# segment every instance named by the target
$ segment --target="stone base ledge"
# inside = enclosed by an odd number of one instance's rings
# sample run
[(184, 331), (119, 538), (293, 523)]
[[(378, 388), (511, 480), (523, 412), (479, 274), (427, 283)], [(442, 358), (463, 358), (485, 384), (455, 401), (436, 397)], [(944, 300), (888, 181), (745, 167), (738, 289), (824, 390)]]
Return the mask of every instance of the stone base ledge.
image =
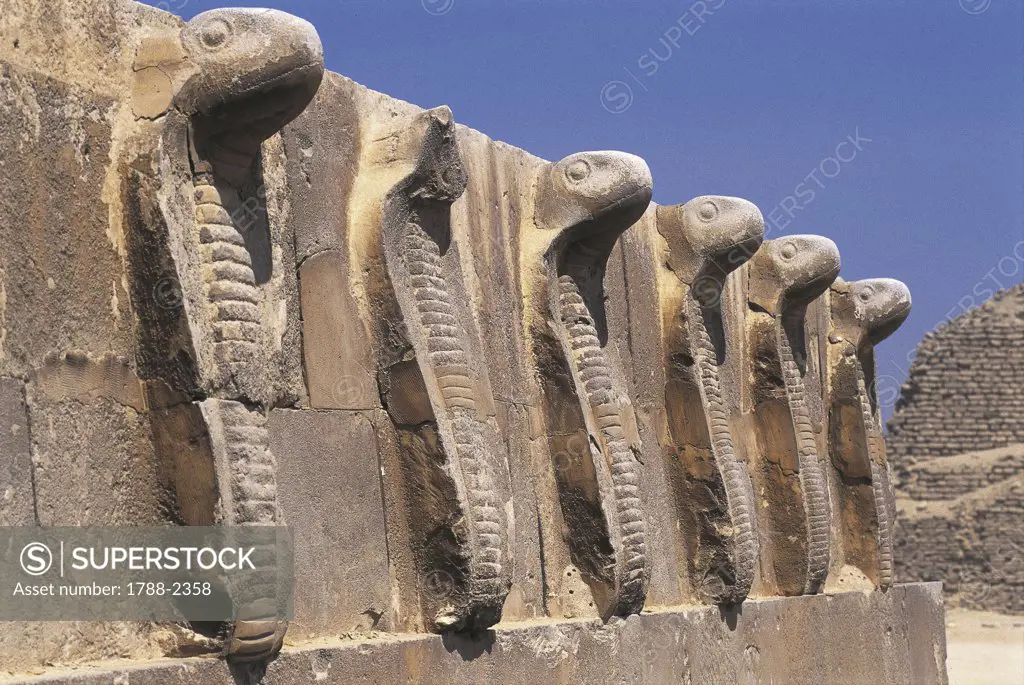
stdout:
[(65, 683), (77, 685), (239, 685), (249, 683), (272, 685), (450, 684), (454, 685), (562, 683), (612, 684), (651, 683), (794, 685), (854, 684), (931, 685), (948, 683), (945, 668), (946, 643), (940, 583), (897, 585), (886, 593), (853, 593), (747, 601), (735, 613), (712, 607), (658, 610), (605, 624), (590, 620), (517, 622), (472, 639), (456, 636), (398, 635), (372, 640), (289, 647), (261, 674), (230, 668), (221, 660), (212, 658), (172, 659), (120, 666), (88, 667), (43, 676), (2, 681), (6, 683)]

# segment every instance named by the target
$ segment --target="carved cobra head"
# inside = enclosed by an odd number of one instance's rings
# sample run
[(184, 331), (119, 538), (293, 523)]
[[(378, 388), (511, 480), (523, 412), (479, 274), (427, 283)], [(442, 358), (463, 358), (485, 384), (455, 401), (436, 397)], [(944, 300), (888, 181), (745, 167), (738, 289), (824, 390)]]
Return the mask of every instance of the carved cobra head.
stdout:
[(753, 203), (740, 198), (724, 196), (700, 196), (680, 205), (657, 207), (657, 229), (668, 244), (669, 252), (667, 262), (670, 269), (680, 280), (697, 288), (697, 284), (706, 282), (707, 289), (717, 290), (722, 286), (727, 275), (752, 257), (761, 245), (764, 235), (764, 222), (761, 212)]
[(621, 233), (639, 218), (649, 205), (652, 194), (652, 177), (646, 162), (638, 156), (618, 151), (596, 151), (575, 153), (542, 168), (538, 180), (534, 221), (541, 230), (569, 231), (582, 224), (593, 223)]
[(840, 257), (837, 247), (833, 241), (825, 237), (812, 235), (795, 235), (766, 241), (750, 261), (750, 300), (773, 314), (779, 313), (787, 305), (805, 305), (823, 293), (836, 278), (840, 269)]
[(207, 133), (244, 128), (251, 136), (265, 138), (278, 130), (302, 111), (313, 97), (322, 79), (324, 66), (322, 45), (315, 29), (309, 22), (284, 12), (267, 9), (231, 8), (203, 12), (188, 22), (181, 32), (182, 47), (194, 71), (175, 98), (175, 105), (185, 113), (202, 116)]
[(877, 278), (846, 282), (839, 282), (833, 288), (832, 306), (833, 318), (847, 326), (859, 329), (861, 342), (875, 346), (894, 332), (906, 320), (911, 308), (911, 296), (908, 287), (899, 280), (886, 278)]
[[(524, 278), (536, 286), (547, 283), (549, 311), (558, 311), (558, 289), (549, 287), (559, 275), (571, 271), (579, 284), (599, 330), (603, 328), (603, 305), (602, 280), (607, 261), (618, 237), (639, 219), (650, 204), (653, 182), (647, 163), (638, 156), (618, 151), (597, 151), (572, 154), (557, 162), (542, 165), (537, 172), (531, 230), (524, 231), (522, 244), (528, 254), (522, 263), (529, 275)], [(539, 306), (544, 298), (537, 298), (533, 301)]]
[(398, 148), (406, 148), (404, 156), (417, 161), (410, 184), (411, 188), (403, 189), (421, 200), (438, 200), (452, 202), (460, 197), (466, 189), (468, 178), (458, 146), (454, 118), (449, 106), (441, 106), (419, 113), (403, 126), (404, 132), (388, 141), (389, 149), (393, 144)]

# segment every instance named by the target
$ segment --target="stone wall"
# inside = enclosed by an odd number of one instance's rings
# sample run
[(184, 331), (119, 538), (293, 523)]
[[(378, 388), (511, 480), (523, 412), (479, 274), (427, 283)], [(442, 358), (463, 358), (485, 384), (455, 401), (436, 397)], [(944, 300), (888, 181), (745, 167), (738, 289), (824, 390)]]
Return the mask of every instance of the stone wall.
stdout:
[[(686, 683), (713, 685), (734, 684), (837, 685), (865, 684), (934, 685), (946, 682), (944, 621), (938, 585), (904, 585), (885, 593), (849, 593), (835, 597), (820, 596), (758, 602), (723, 618), (718, 609), (707, 607), (651, 612), (606, 626), (595, 620), (513, 623), (479, 637), (412, 635), (379, 638), (371, 642), (338, 642), (298, 647), (285, 652), (267, 668), (262, 685), (389, 685), (394, 683), (534, 685), (539, 682), (598, 685)], [(113, 663), (55, 673), (47, 677), (14, 679), (8, 685), (104, 685), (139, 682), (148, 685), (237, 685), (242, 681), (215, 659), (163, 660), (143, 664)]]
[(970, 608), (1024, 614), (1024, 535), (1021, 530), (1024, 519), (1024, 478), (1019, 474), (995, 485), (982, 488), (951, 500), (929, 500), (899, 499), (899, 525), (897, 529), (896, 555), (900, 577), (942, 581), (946, 595), (954, 604)]
[[(279, 12), (222, 13), (188, 22), (126, 0), (0, 0), (0, 217), (0, 413), (11, 428), (0, 440), (0, 523), (14, 525), (290, 525), (295, 533), (295, 620), (238, 621), (216, 628), (182, 623), (18, 623), (0, 632), (0, 671), (39, 672), (118, 658), (179, 660), (141, 666), (146, 681), (199, 671), (211, 684), (229, 676), (224, 661), (186, 657), (220, 652), (237, 669), (256, 675), (289, 637), (275, 675), (356, 683), (355, 670), (379, 667), (415, 683), (455, 670), (461, 683), (509, 673), (523, 680), (541, 661), (559, 671), (555, 681), (658, 680), (820, 682), (826, 671), (883, 683), (943, 681), (941, 606), (934, 587), (893, 587), (888, 558), (890, 496), (872, 386), (872, 346), (905, 319), (911, 301), (904, 285), (885, 279), (841, 284), (838, 246), (821, 236), (795, 236), (765, 242), (761, 212), (746, 200), (709, 195), (665, 208), (650, 203), (652, 179), (644, 160), (622, 152), (580, 152), (553, 164), (456, 123), (447, 107), (422, 110), (326, 71), (313, 27)], [(842, 635), (857, 634), (863, 650), (846, 652)], [(671, 656), (652, 654), (648, 630)], [(822, 633), (832, 635), (824, 655), (814, 646)]]
[(888, 445), (890, 458), (898, 474), (904, 466), (924, 460), (992, 449), (1024, 442), (1024, 369), (1020, 351), (1024, 345), (1024, 288), (1024, 283), (998, 293), (988, 301), (927, 334), (920, 344), (889, 427)]
[(888, 444), (896, 472), (900, 514), (897, 543), (897, 557), (901, 578), (942, 581), (949, 598), (967, 607), (1024, 613), (1021, 591), (1024, 581), (1024, 443), (1024, 284), (997, 293), (991, 300), (931, 332), (920, 345), (901, 398), (889, 425)]
[(1004, 482), (1024, 472), (1024, 444), (979, 452), (970, 452), (950, 457), (927, 461), (907, 468), (903, 473), (904, 479), (900, 484), (900, 494), (914, 500), (927, 501), (954, 500), (984, 488)]

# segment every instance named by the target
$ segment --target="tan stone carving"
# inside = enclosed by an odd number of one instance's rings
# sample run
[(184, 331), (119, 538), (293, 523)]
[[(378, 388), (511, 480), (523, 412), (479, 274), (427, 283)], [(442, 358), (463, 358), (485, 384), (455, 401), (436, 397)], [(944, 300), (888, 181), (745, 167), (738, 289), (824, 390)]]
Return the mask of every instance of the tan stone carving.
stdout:
[[(181, 422), (180, 402), (197, 401), (202, 411), (192, 419), (201, 419), (217, 484), (215, 520), (226, 525), (271, 525), (281, 523), (276, 494), (276, 467), (266, 428), (266, 410), (282, 397), (272, 378), (279, 344), (273, 326), (281, 300), (275, 289), (275, 270), (261, 144), (302, 111), (315, 93), (323, 73), (322, 49), (315, 28), (301, 19), (273, 10), (232, 9), (204, 12), (187, 23), (179, 34), (161, 33), (142, 41), (136, 59), (136, 96), (132, 108), (140, 123), (139, 155), (133, 160), (132, 203), (140, 223), (129, 247), (136, 274), (133, 303), (141, 321), (141, 363), (144, 379), (151, 382), (150, 405), (172, 409), (154, 414), (155, 431), (161, 435), (160, 421)], [(238, 608), (240, 619), (226, 632), (224, 651), (237, 661), (266, 659), (280, 649), (287, 625), (248, 606)], [(161, 445), (171, 461), (178, 458), (173, 440)], [(158, 281), (150, 275), (156, 260), (167, 275)], [(178, 500), (190, 500), (191, 493), (178, 493)]]
[(770, 588), (785, 595), (820, 592), (827, 576), (831, 543), (829, 497), (824, 467), (815, 437), (821, 430), (815, 428), (804, 376), (807, 371), (806, 310), (809, 303), (823, 293), (837, 276), (841, 262), (834, 242), (820, 236), (793, 236), (767, 241), (746, 266), (748, 283), (747, 350), (752, 407), (751, 422), (756, 441), (750, 466), (759, 498), (759, 513), (762, 536), (762, 576)]
[(669, 433), (665, 438), (676, 459), (671, 477), (676, 491), (676, 506), (684, 529), (691, 582), (703, 597), (717, 603), (739, 603), (747, 596), (754, 579), (758, 557), (758, 543), (753, 492), (746, 464), (736, 455), (729, 409), (738, 396), (737, 387), (721, 377), (720, 368), (735, 351), (728, 338), (721, 299), (728, 275), (753, 256), (763, 240), (764, 222), (759, 210), (750, 202), (733, 197), (701, 196), (682, 205), (657, 207), (657, 230), (664, 242), (665, 252), (659, 262), (658, 277), (666, 367), (665, 399)]
[[(787, 599), (857, 575), (864, 590), (891, 585), (892, 510), (873, 389), (872, 346), (904, 318), (910, 300), (894, 281), (834, 282), (839, 254), (826, 239), (796, 235), (763, 243), (764, 221), (756, 206), (737, 198), (705, 196), (668, 208), (651, 204), (651, 174), (643, 160), (622, 152), (585, 152), (551, 163), (453, 122), (448, 108), (424, 110), (323, 71), (320, 44), (310, 24), (271, 10), (218, 10), (187, 21), (128, 0), (0, 0), (0, 173), (10, 191), (0, 206), (0, 407), (9, 429), (0, 444), (0, 520), (14, 524), (221, 525), (290, 525), (295, 533), (294, 617), (284, 653), (271, 666), (287, 629), (270, 601), (246, 602), (228, 625), (125, 622), (66, 624), (13, 623), (0, 634), (0, 672), (41, 672), (47, 681), (187, 678), (202, 683), (285, 682), (381, 681), (536, 682), (541, 671), (571, 682), (823, 682), (837, 672), (856, 682), (944, 682), (940, 588), (898, 586), (865, 595)], [(128, 665), (80, 669), (84, 663), (115, 658)], [(52, 663), (78, 670), (74, 677), (47, 672)], [(258, 574), (239, 579), (262, 589), (269, 580)], [(66, 192), (68, 201), (49, 208), (44, 198)], [(227, 659), (187, 657), (220, 651)]]
[[(535, 178), (532, 216), (525, 217), (520, 238), (527, 325), (543, 386), (549, 448), (554, 458), (562, 513), (569, 528), (570, 555), (590, 587), (601, 617), (638, 613), (643, 606), (649, 574), (645, 522), (639, 487), (642, 449), (633, 410), (614, 351), (609, 348), (603, 298), (603, 280), (607, 261), (616, 239), (642, 215), (651, 200), (651, 176), (646, 164), (638, 157), (618, 152), (583, 152), (540, 167)], [(574, 436), (585, 436), (585, 458), (562, 458), (572, 452), (567, 442)]]
[[(362, 177), (352, 191), (360, 208), (354, 220), (352, 240), (362, 244), (363, 260), (372, 273), (367, 279), (368, 297), (382, 316), (377, 337), (382, 400), (397, 433), (406, 485), (409, 523), (414, 535), (423, 609), (434, 630), (483, 630), (498, 622), (510, 584), (507, 508), (511, 496), (506, 452), (499, 438), (490, 386), (462, 276), (458, 245), (452, 241), (450, 207), (465, 191), (466, 181), (450, 109), (442, 107), (388, 123), (368, 133), (360, 166)], [(371, 257), (382, 249), (386, 272)]]
[[(894, 279), (871, 279), (849, 282), (838, 279), (828, 294), (829, 323), (826, 374), (829, 454), (835, 471), (838, 500), (832, 507), (838, 515), (844, 563), (858, 568), (878, 587), (888, 589), (894, 581), (893, 552), (893, 529), (896, 511), (880, 420), (875, 381), (874, 346), (893, 333), (909, 315), (911, 304), (910, 292), (904, 284)], [(873, 530), (874, 544), (870, 544), (864, 534)]]

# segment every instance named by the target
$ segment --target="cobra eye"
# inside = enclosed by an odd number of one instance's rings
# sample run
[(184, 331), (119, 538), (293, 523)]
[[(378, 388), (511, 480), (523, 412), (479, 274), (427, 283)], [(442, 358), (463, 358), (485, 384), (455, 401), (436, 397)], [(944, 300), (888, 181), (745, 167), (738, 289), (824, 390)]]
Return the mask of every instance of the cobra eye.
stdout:
[(788, 242), (781, 246), (780, 253), (783, 259), (789, 260), (795, 257), (798, 251), (796, 246), (792, 242)]
[(712, 201), (708, 200), (701, 203), (698, 208), (697, 213), (700, 219), (706, 222), (715, 219), (719, 212), (717, 205)]
[(200, 35), (200, 39), (204, 46), (210, 49), (216, 49), (222, 47), (228, 40), (232, 31), (229, 23), (221, 19), (210, 20), (203, 28)]
[(868, 302), (871, 298), (874, 292), (869, 288), (863, 288), (858, 294), (859, 299), (863, 302)]
[(577, 160), (570, 164), (567, 168), (565, 172), (567, 178), (570, 182), (577, 183), (585, 179), (590, 173), (590, 165), (586, 162), (582, 160)]

